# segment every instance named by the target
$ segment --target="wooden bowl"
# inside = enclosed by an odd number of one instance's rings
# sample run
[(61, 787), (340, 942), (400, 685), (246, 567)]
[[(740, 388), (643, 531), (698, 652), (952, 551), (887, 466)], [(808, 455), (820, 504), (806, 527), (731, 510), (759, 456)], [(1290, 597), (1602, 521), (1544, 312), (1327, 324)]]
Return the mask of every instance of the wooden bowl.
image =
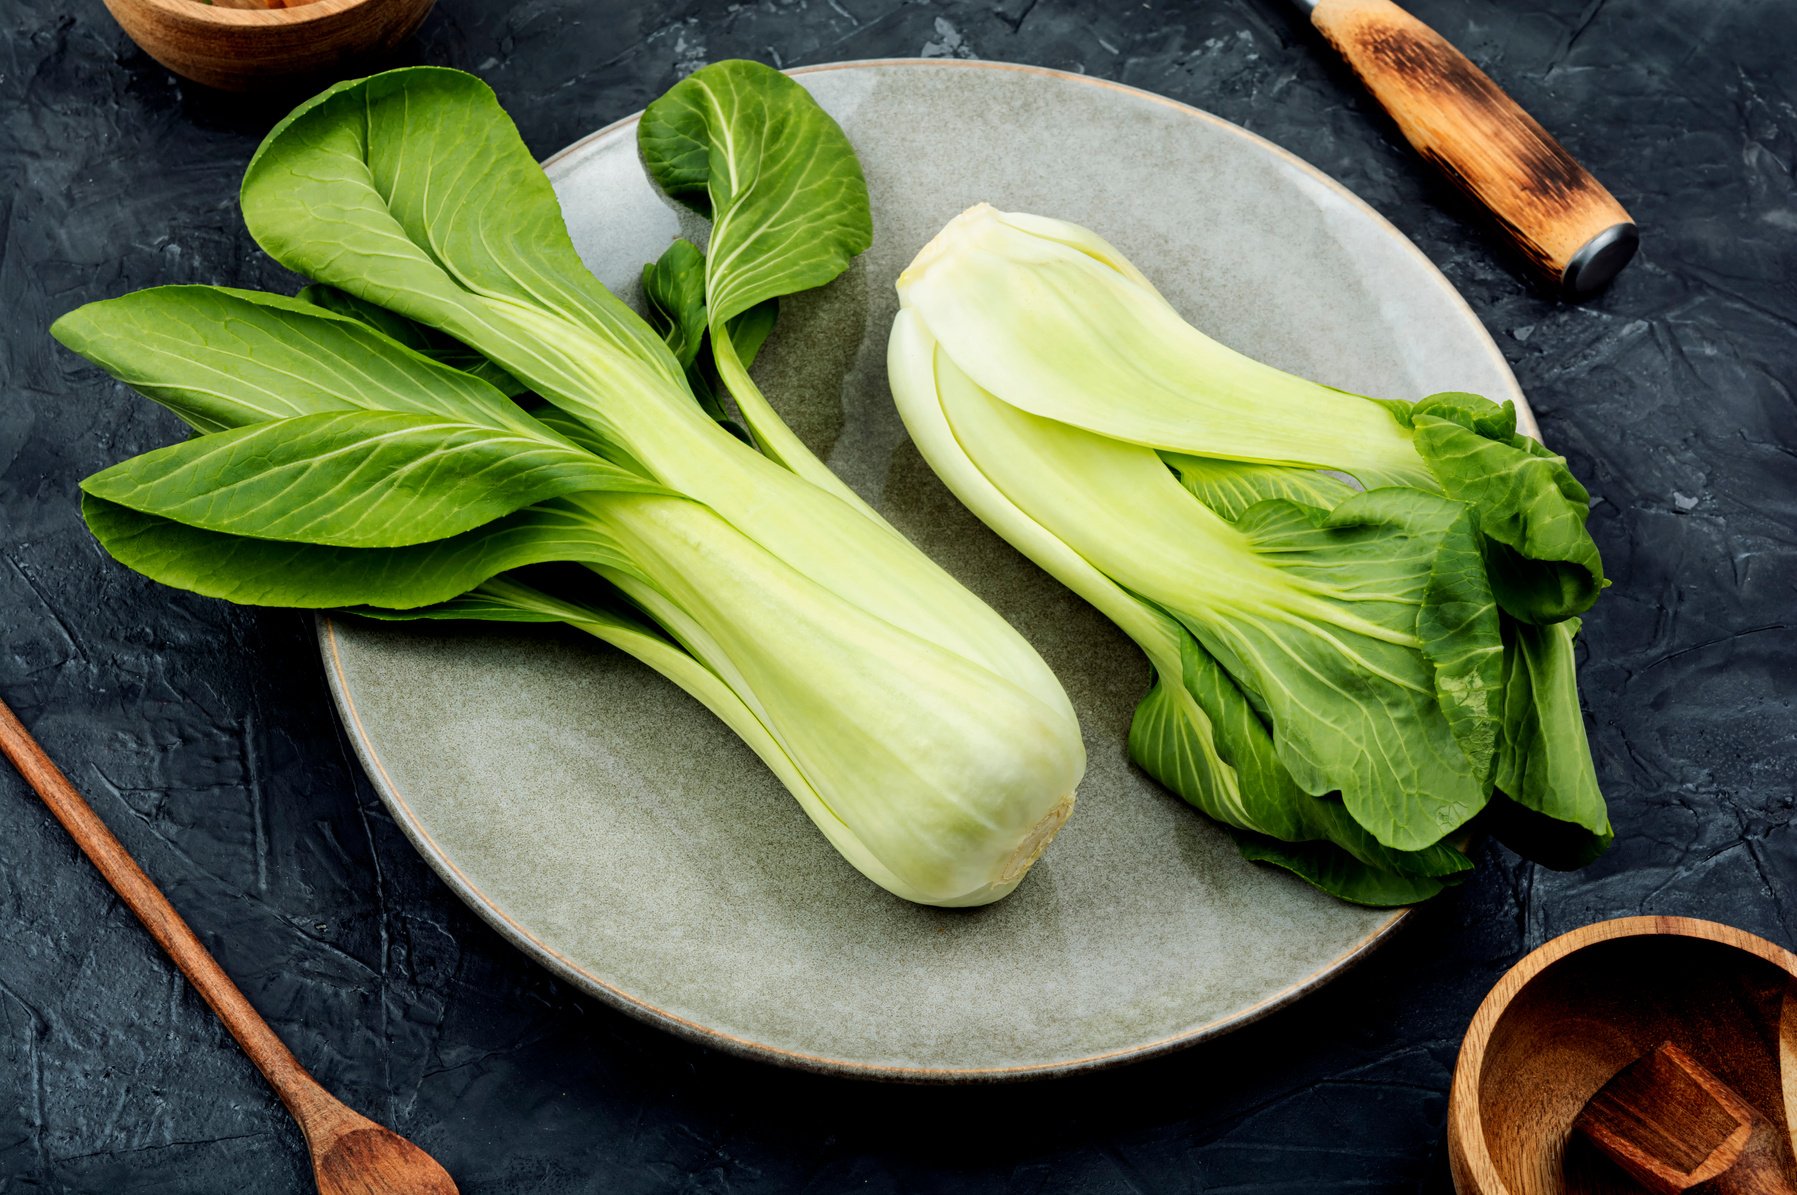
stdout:
[(1797, 1173), (1797, 1153), (1792, 1153), (1792, 1104), (1797, 1102), (1797, 955), (1758, 937), (1714, 922), (1674, 917), (1633, 917), (1597, 923), (1558, 937), (1528, 955), (1499, 981), (1474, 1016), (1458, 1059), (1449, 1106), (1448, 1145), (1455, 1186), (1460, 1195), (1554, 1195), (1640, 1191), (1581, 1139), (1568, 1149), (1571, 1125), (1584, 1105), (1619, 1069), (1666, 1040), (1673, 1042), (1714, 1072), (1778, 1127), (1787, 1173)]
[(435, 0), (314, 0), (289, 8), (235, 8), (189, 0), (105, 0), (106, 6), (128, 35), (149, 55), (176, 74), (208, 86), (234, 92), (277, 90), (322, 81), (348, 62), (390, 50), (419, 26)]

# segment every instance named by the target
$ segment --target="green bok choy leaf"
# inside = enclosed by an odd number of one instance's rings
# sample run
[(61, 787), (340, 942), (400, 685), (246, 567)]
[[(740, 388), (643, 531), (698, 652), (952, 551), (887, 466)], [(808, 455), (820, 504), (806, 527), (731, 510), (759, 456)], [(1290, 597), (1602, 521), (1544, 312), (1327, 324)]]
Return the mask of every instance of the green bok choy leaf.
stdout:
[(815, 104), (794, 103), (767, 82), (767, 68), (751, 62), (725, 61), (688, 76), (647, 108), (638, 127), (638, 147), (647, 172), (663, 191), (712, 220), (703, 278), (704, 314), (717, 371), (762, 450), (800, 475), (858, 506), (860, 500), (820, 463), (777, 416), (746, 371), (779, 297), (816, 287), (840, 275), (872, 241), (866, 185), (859, 164), (839, 126)]
[[(727, 81), (738, 107), (715, 117), (738, 154), (730, 169), (781, 186), (786, 142), (758, 144), (732, 120), (776, 120), (806, 137), (805, 160), (842, 186), (793, 192), (774, 209), (735, 204), (707, 265), (676, 247), (664, 288), (650, 295), (666, 326), (659, 332), (599, 284), (576, 257), (548, 182), (486, 85), (458, 71), (415, 67), (336, 86), (302, 105), (270, 134), (251, 162), (241, 193), (245, 220), (266, 251), (313, 282), (300, 299), (206, 287), (165, 287), (86, 306), (55, 324), (58, 339), (180, 415), (201, 435), (102, 471), (86, 482), (85, 514), (98, 539), (119, 561), (166, 583), (244, 603), (351, 609), (371, 617), (565, 621), (632, 654), (703, 701), (778, 774), (829, 841), (866, 876), (906, 899), (945, 906), (987, 903), (1009, 893), (1067, 817), (1085, 761), (1077, 725), (1062, 687), (1023, 639), (831, 477), (767, 409), (750, 420), (766, 456), (727, 431), (689, 385), (702, 332), (735, 396), (781, 292), (827, 283), (868, 240), (866, 195), (847, 140), (799, 86), (764, 66), (724, 63), (692, 76)], [(841, 248), (821, 266), (794, 273), (780, 264), (833, 237)]]

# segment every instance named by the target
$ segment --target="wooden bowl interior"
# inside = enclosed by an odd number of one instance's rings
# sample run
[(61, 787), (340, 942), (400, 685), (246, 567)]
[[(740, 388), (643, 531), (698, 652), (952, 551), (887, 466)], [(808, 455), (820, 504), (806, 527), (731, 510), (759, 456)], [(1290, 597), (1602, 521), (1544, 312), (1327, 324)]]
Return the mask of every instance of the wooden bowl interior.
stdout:
[(1479, 1119), (1492, 1165), (1510, 1195), (1546, 1195), (1639, 1192), (1641, 1188), (1611, 1178), (1618, 1173), (1581, 1140), (1568, 1147), (1571, 1124), (1589, 1098), (1625, 1065), (1664, 1041), (1674, 1042), (1723, 1079), (1780, 1129), (1787, 1173), (1797, 1173), (1786, 1102), (1784, 1052), (1797, 1047), (1797, 1030), (1785, 1005), (1793, 977), (1774, 964), (1730, 945), (1706, 939), (1659, 934), (1597, 942), (1551, 964), (1519, 990), (1491, 1032), (1478, 1082)]

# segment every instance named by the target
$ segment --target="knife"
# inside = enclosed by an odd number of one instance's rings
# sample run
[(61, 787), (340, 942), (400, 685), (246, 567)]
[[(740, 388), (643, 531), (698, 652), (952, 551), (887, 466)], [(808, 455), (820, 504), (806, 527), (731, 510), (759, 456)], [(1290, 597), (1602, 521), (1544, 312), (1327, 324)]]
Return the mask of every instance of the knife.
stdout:
[(1293, 0), (1344, 59), (1414, 147), (1490, 213), (1536, 275), (1568, 299), (1583, 299), (1602, 289), (1633, 257), (1640, 241), (1636, 224), (1613, 195), (1484, 73), (1440, 35), (1391, 0)]

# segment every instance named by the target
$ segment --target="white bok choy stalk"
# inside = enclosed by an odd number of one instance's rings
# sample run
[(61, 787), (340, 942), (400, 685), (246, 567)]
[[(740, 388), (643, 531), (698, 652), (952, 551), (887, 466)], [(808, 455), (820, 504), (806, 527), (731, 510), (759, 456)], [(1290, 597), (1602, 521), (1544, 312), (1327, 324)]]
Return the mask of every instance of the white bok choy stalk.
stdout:
[[(907, 900), (946, 906), (990, 903), (1012, 890), (1067, 817), (1085, 762), (1078, 726), (1061, 686), (1021, 636), (844, 488), (761, 403), (744, 414), (768, 457), (721, 424), (718, 375), (735, 391), (772, 321), (777, 296), (829, 282), (871, 238), (864, 183), (842, 130), (790, 79), (752, 63), (721, 63), (690, 76), (670, 94), (677, 107), (704, 91), (703, 121), (681, 120), (676, 166), (716, 172), (712, 261), (682, 241), (648, 272), (659, 332), (602, 287), (577, 259), (549, 184), (488, 88), (462, 72), (414, 67), (338, 86), (303, 104), (269, 135), (248, 169), (241, 198), (248, 227), (273, 258), (316, 282), (297, 298), (211, 287), (167, 286), (88, 305), (57, 321), (57, 338), (181, 416), (201, 434), (105, 470), (83, 483), (88, 524), (116, 559), (160, 581), (241, 603), (351, 609), (368, 617), (564, 621), (633, 654), (707, 705), (768, 763), (835, 848), (870, 879)], [(784, 123), (779, 145), (761, 145), (731, 123), (775, 112)], [(652, 175), (665, 184), (669, 162), (644, 154)], [(733, 200), (751, 192), (771, 210)]]
[(1233, 831), (1248, 857), (1280, 864), (1338, 896), (1368, 904), (1403, 904), (1435, 894), (1471, 867), (1458, 845), (1476, 816), (1537, 857), (1576, 863), (1603, 849), (1610, 833), (1579, 718), (1570, 636), (1605, 580), (1585, 527), (1586, 495), (1559, 458), (1514, 431), (1514, 411), (1466, 394), (1435, 395), (1416, 404), (1369, 399), (1296, 378), (1228, 349), (1192, 327), (1116, 249), (1078, 225), (979, 205), (952, 221), (902, 274), (888, 369), (897, 405), (921, 453), (961, 500), (998, 533), (1118, 623), (1148, 655), (1156, 676), (1129, 733), (1132, 759)]

